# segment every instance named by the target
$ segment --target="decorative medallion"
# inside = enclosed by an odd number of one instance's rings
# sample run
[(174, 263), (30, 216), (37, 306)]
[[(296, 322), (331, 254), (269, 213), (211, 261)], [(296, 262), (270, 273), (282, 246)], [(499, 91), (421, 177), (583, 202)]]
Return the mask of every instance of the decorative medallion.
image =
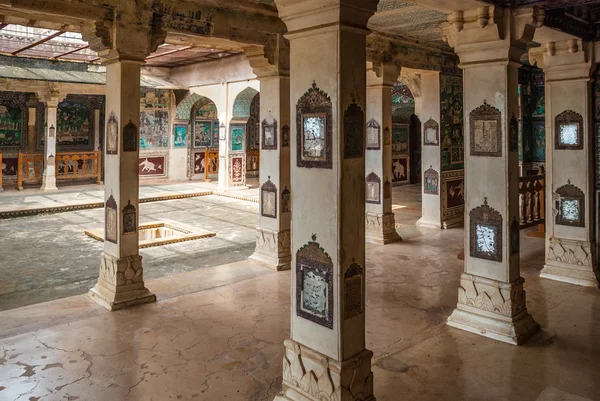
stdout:
[(363, 278), (364, 276), (362, 267), (356, 263), (353, 257), (353, 262), (344, 274), (344, 314), (345, 320), (362, 314), (364, 310), (363, 306), (364, 290), (364, 282)]
[(123, 220), (123, 235), (131, 234), (135, 234), (137, 231), (137, 226), (136, 209), (128, 199), (128, 204), (124, 207), (122, 216)]
[(281, 198), (282, 196), (281, 205), (281, 211), (282, 213), (286, 213), (291, 211), (291, 202), (290, 191), (286, 186), (282, 192)]
[(277, 217), (277, 198), (278, 198), (276, 185), (271, 181), (269, 176), (267, 181), (261, 186), (261, 216), (275, 218)]
[(511, 255), (518, 253), (519, 253), (520, 249), (520, 224), (516, 217), (514, 217), (510, 227), (511, 233), (510, 243), (511, 245)]
[(502, 131), (501, 112), (497, 109), (488, 104), (485, 99), (483, 105), (473, 110), (470, 114), (469, 120), (470, 122), (470, 155), (475, 156), (481, 156), (502, 157)]
[(439, 173), (430, 166), (430, 168), (424, 172), (424, 194), (439, 195)]
[(290, 146), (290, 128), (287, 124), (283, 126), (281, 130), (282, 141), (282, 147), (284, 147), (286, 148)]
[(107, 123), (106, 134), (106, 154), (118, 154), (118, 144), (119, 140), (118, 135), (119, 128), (118, 125), (118, 121), (114, 113), (115, 112), (111, 112)]
[(133, 152), (137, 151), (138, 137), (138, 130), (135, 124), (130, 120), (128, 124), (123, 127), (123, 152)]
[(502, 262), (502, 218), (501, 214), (489, 206), (485, 197), (483, 205), (473, 209), (469, 212), (470, 222), (470, 256), (493, 261)]
[(518, 151), (518, 146), (519, 126), (518, 121), (514, 114), (513, 112), (513, 114), (510, 121), (509, 128), (509, 150), (510, 152), (514, 152)]
[(314, 81), (311, 87), (298, 101), (296, 106), (297, 120), (297, 167), (320, 168), (332, 169), (332, 104), (331, 100), (327, 94), (317, 87)]
[(333, 313), (334, 309), (333, 286), (333, 264), (331, 258), (316, 240), (317, 238), (316, 234), (312, 234), (312, 240), (297, 251), (296, 258), (296, 312), (297, 316), (304, 318), (322, 326), (333, 329)]
[(263, 120), (262, 125), (262, 132), (263, 130), (262, 139), (262, 150), (277, 150), (277, 135), (278, 137), (277, 128), (277, 120), (273, 118), (270, 123), (265, 119)]
[(392, 141), (391, 140), (391, 131), (389, 127), (385, 127), (384, 130), (384, 145), (391, 145)]
[(245, 130), (245, 125), (239, 124), (230, 124), (231, 142), (231, 152), (242, 152), (244, 149), (243, 145)]
[(555, 149), (564, 150), (579, 150), (583, 149), (583, 119), (582, 115), (571, 110), (567, 110), (556, 116), (555, 121)]
[(381, 179), (373, 172), (366, 177), (366, 203), (377, 204), (381, 204)]
[(364, 156), (363, 152), (364, 146), (363, 134), (364, 120), (364, 114), (361, 108), (353, 101), (344, 112), (344, 158), (348, 159), (351, 158), (359, 158)]
[(439, 146), (439, 124), (434, 119), (430, 118), (424, 125), (424, 146)]
[(117, 238), (118, 212), (118, 208), (117, 203), (111, 194), (106, 202), (105, 209), (105, 240), (116, 244), (118, 240)]
[(366, 129), (366, 150), (377, 150), (381, 148), (381, 143), (380, 134), (381, 128), (379, 124), (375, 119), (372, 119), (367, 122)]
[(174, 148), (183, 148), (187, 147), (187, 136), (188, 124), (174, 124), (173, 129), (173, 133), (174, 137), (173, 140), (173, 144)]
[(562, 186), (556, 190), (557, 199), (556, 200), (556, 209), (558, 213), (556, 216), (555, 221), (557, 225), (562, 225), (578, 227), (585, 227), (585, 194), (577, 187), (571, 184), (570, 180), (568, 180), (568, 184)]

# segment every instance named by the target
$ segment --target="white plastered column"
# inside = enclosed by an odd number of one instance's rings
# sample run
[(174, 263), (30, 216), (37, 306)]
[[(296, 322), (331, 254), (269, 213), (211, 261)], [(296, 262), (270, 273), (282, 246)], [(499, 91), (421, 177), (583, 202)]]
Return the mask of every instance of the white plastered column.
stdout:
[(106, 68), (106, 116), (104, 146), (105, 198), (104, 215), (105, 219), (104, 242), (104, 251), (101, 256), (98, 282), (89, 292), (89, 296), (100, 305), (110, 310), (115, 310), (156, 300), (156, 296), (145, 287), (143, 276), (142, 257), (139, 253), (139, 171), (140, 84), (141, 68), (145, 58), (164, 40), (166, 32), (144, 25), (149, 19), (146, 13), (135, 14), (121, 11), (122, 19), (112, 24), (107, 37), (107, 33), (100, 22), (86, 26), (83, 36), (93, 50), (97, 52)]
[(274, 55), (278, 65), (269, 65), (262, 49), (248, 49), (246, 56), (259, 80), (261, 92), (260, 103), (260, 170), (259, 174), (260, 192), (259, 221), (256, 230), (256, 248), (250, 260), (278, 271), (291, 269), (291, 216), (292, 212), (290, 174), (290, 89), (289, 66), (289, 46), (285, 38), (279, 37), (281, 49)]
[[(419, 99), (420, 108), (418, 115), (422, 124), (422, 139), (421, 143), (422, 149), (422, 217), (417, 221), (416, 226), (442, 229), (443, 226), (442, 215), (441, 188), (441, 149), (440, 145), (441, 137), (440, 129), (441, 125), (440, 76), (439, 72), (423, 72), (421, 74), (421, 95)], [(438, 137), (435, 144), (432, 137)], [(437, 174), (437, 181), (433, 178)]]
[(400, 68), (393, 63), (378, 63), (368, 62), (367, 65), (366, 152), (365, 156), (366, 204), (365, 220), (367, 241), (382, 244), (386, 244), (401, 240), (396, 231), (394, 214), (392, 210), (392, 153), (391, 138), (392, 116), (392, 89), (399, 76)]
[(364, 154), (366, 91), (366, 24), (376, 9), (376, 2), (335, 1), (325, 4), (316, 0), (277, 0), (280, 17), (287, 25), (291, 51), (290, 63), (292, 123), (291, 147), (292, 251), (292, 298), (291, 339), (286, 340), (283, 364), (283, 390), (275, 399), (279, 401), (361, 400), (374, 401), (371, 365), (372, 352), (365, 348), (365, 163)]
[(59, 103), (63, 100), (66, 95), (52, 90), (40, 94), (40, 100), (44, 103), (45, 111), (44, 142), (44, 171), (42, 177), (42, 185), (40, 189), (44, 191), (50, 191), (57, 190), (56, 181), (56, 167), (55, 163), (56, 153), (57, 110)]
[[(592, 189), (593, 171), (592, 155), (594, 144), (593, 114), (591, 96), (590, 77), (592, 70), (593, 46), (569, 35), (542, 27), (536, 34), (535, 40), (543, 43), (541, 47), (529, 50), (531, 62), (544, 70), (546, 81), (545, 99), (546, 109), (546, 177), (545, 181), (546, 209), (545, 219), (546, 237), (545, 265), (540, 277), (591, 287), (598, 287), (598, 279), (595, 272), (596, 266), (592, 251), (594, 247), (593, 241), (594, 209)], [(561, 116), (566, 116), (569, 121), (564, 124), (574, 123), (579, 125), (577, 145), (565, 144), (561, 138)], [(572, 215), (562, 206), (563, 202), (572, 204), (571, 195), (583, 196), (577, 209), (577, 213)], [(567, 142), (574, 138), (567, 138)]]
[(465, 269), (460, 281), (457, 307), (448, 319), (448, 325), (474, 333), (512, 344), (522, 344), (540, 329), (527, 310), (523, 279), (520, 274), (519, 231), (519, 179), (517, 147), (518, 125), (516, 118), (518, 101), (518, 76), (519, 60), (539, 21), (534, 10), (514, 12), (509, 9), (495, 9), (491, 7), (482, 7), (478, 9), (453, 13), (443, 27), (444, 37), (455, 50), (461, 61), (460, 67), (464, 70), (464, 99), (466, 143), (465, 254)]

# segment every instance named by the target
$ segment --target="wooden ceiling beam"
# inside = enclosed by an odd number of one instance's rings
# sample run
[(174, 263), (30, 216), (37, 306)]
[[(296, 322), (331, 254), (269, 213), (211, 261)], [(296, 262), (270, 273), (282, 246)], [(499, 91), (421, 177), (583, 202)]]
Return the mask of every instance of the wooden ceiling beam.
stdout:
[(61, 35), (65, 33), (66, 32), (61, 30), (54, 33), (48, 36), (28, 45), (21, 48), (11, 53), (12, 55), (16, 55), (24, 51), (28, 50), (46, 42)]

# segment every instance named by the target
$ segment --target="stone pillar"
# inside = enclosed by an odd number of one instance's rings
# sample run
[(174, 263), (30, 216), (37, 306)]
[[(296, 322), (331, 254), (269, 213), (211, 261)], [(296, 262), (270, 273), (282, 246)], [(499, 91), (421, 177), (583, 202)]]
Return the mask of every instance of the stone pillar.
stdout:
[(100, 109), (96, 108), (95, 110), (94, 108), (94, 150), (97, 151), (101, 149), (100, 144)]
[(143, 9), (137, 14), (126, 11), (118, 22), (110, 23), (110, 29), (99, 22), (86, 26), (83, 36), (93, 50), (97, 52), (106, 66), (107, 81), (106, 85), (105, 164), (105, 232), (104, 251), (101, 257), (98, 282), (89, 292), (90, 297), (111, 311), (137, 304), (155, 301), (156, 297), (144, 285), (143, 277), (142, 258), (139, 254), (138, 222), (139, 218), (139, 176), (138, 172), (140, 109), (140, 68), (145, 58), (163, 41), (166, 34), (146, 25), (151, 19)]
[(259, 80), (261, 92), (260, 103), (260, 170), (259, 174), (260, 194), (259, 222), (256, 235), (256, 249), (250, 259), (262, 265), (279, 271), (290, 269), (291, 257), (290, 247), (291, 243), (291, 199), (290, 170), (290, 89), (289, 66), (289, 46), (287, 40), (280, 36), (281, 50), (276, 53), (277, 66), (269, 64), (262, 50), (257, 51), (253, 49), (246, 51), (246, 56)]
[(417, 221), (416, 226), (442, 229), (443, 225), (440, 181), (441, 171), (441, 162), (440, 131), (441, 121), (440, 76), (439, 72), (421, 72), (421, 91), (419, 116), (423, 125), (422, 130), (422, 170), (423, 174), (422, 181), (422, 217)]
[(366, 143), (365, 167), (366, 203), (366, 239), (370, 242), (382, 244), (392, 243), (401, 239), (396, 231), (394, 214), (392, 210), (392, 153), (391, 138), (392, 116), (392, 89), (399, 76), (399, 67), (390, 63), (379, 63), (367, 62), (367, 74)]
[(41, 99), (45, 106), (44, 146), (44, 171), (42, 177), (42, 183), (41, 190), (46, 191), (57, 190), (56, 183), (56, 167), (55, 163), (56, 151), (57, 112), (58, 104), (64, 99), (64, 95), (62, 95), (57, 92), (49, 91), (42, 96)]
[[(541, 47), (530, 50), (530, 61), (544, 70), (546, 81), (545, 99), (546, 137), (546, 174), (545, 183), (546, 205), (545, 211), (546, 247), (545, 265), (540, 277), (591, 287), (598, 287), (598, 279), (595, 273), (596, 266), (592, 251), (593, 245), (594, 204), (591, 189), (593, 185), (593, 168), (594, 130), (591, 124), (593, 116), (590, 82), (593, 46), (568, 35), (543, 28), (536, 39), (543, 43)], [(556, 41), (547, 40), (566, 37), (570, 38)]]
[(38, 100), (33, 94), (27, 101), (28, 113), (28, 120), (27, 143), (27, 153), (35, 153), (37, 149), (36, 134), (36, 124), (37, 110)]
[(275, 399), (279, 401), (355, 400), (374, 401), (371, 365), (372, 352), (365, 348), (365, 164), (366, 48), (367, 22), (376, 10), (376, 1), (335, 0), (323, 7), (322, 2), (314, 0), (277, 0), (279, 15), (287, 25), (291, 51), (291, 87), (292, 129), (291, 154), (294, 160), (291, 164), (292, 244), (292, 294), (291, 339), (286, 340), (283, 364), (283, 390)]
[(482, 7), (474, 10), (452, 14), (443, 26), (444, 36), (459, 56), (464, 74), (465, 131), (469, 137), (465, 142), (466, 167), (468, 172), (465, 176), (466, 189), (465, 236), (465, 270), (461, 277), (457, 307), (448, 320), (448, 325), (512, 344), (521, 344), (540, 329), (527, 310), (523, 279), (520, 275), (519, 252), (519, 181), (517, 145), (518, 131), (518, 76), (519, 60), (536, 27), (537, 17), (534, 10), (514, 12), (509, 9)]

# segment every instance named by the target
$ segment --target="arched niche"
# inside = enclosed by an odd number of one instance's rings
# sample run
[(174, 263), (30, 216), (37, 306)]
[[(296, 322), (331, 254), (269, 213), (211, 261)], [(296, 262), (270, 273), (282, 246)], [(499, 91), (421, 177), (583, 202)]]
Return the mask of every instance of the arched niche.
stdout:
[[(260, 96), (258, 91), (253, 88), (249, 87), (240, 92), (236, 97), (233, 104), (232, 119), (231, 124), (232, 128), (230, 128), (232, 136), (232, 151), (253, 150), (258, 150), (260, 146)], [(243, 135), (242, 141), (246, 141), (245, 146), (240, 141), (239, 136), (241, 132)], [(239, 130), (243, 128), (243, 133)]]

